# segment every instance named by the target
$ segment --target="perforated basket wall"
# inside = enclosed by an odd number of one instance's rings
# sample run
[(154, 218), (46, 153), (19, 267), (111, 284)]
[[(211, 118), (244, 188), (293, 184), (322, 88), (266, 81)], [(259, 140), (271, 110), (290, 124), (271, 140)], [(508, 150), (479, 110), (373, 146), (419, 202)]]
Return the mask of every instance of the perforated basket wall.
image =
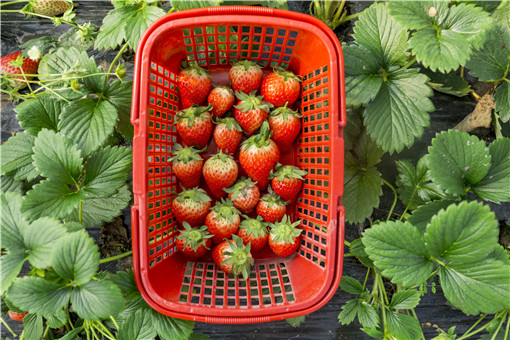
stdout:
[[(306, 314), (323, 306), (335, 292), (341, 276), (344, 225), (341, 198), (343, 186), (343, 149), (342, 128), (345, 124), (345, 110), (343, 86), (343, 59), (337, 38), (325, 25), (310, 16), (286, 11), (253, 7), (217, 7), (175, 13), (161, 18), (147, 30), (137, 50), (133, 93), (132, 122), (135, 128), (133, 181), (134, 205), (132, 209), (132, 223), (135, 277), (141, 293), (150, 305), (162, 313), (175, 317), (216, 323), (243, 323), (269, 321)], [(287, 258), (278, 258), (268, 250), (256, 256), (256, 264), (248, 280), (226, 275), (207, 257), (197, 262), (187, 260), (176, 251), (177, 222), (171, 212), (171, 201), (178, 189), (178, 182), (169, 161), (174, 144), (180, 140), (173, 124), (175, 114), (180, 110), (177, 77), (183, 59), (209, 69), (215, 83), (227, 84), (230, 64), (242, 59), (248, 59), (269, 66), (281, 65), (302, 77), (302, 93), (297, 103), (303, 118), (302, 131), (293, 149), (281, 156), (281, 163), (297, 165), (309, 172), (296, 204), (287, 208), (293, 220), (299, 219), (304, 230), (302, 242), (298, 252)], [(215, 151), (214, 141), (210, 143), (208, 154)]]

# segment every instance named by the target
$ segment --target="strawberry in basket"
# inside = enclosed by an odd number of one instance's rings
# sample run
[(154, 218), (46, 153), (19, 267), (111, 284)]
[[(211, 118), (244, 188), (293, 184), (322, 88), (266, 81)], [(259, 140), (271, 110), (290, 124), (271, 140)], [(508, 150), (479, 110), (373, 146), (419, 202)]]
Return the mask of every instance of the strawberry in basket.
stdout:
[(232, 201), (227, 199), (225, 200), (217, 201), (215, 206), (211, 208), (211, 212), (207, 215), (205, 223), (208, 227), (208, 231), (213, 235), (213, 242), (217, 244), (224, 240), (232, 237), (237, 231), (241, 222), (240, 211), (234, 207)]
[(301, 221), (297, 221), (292, 223), (289, 216), (285, 215), (282, 219), (282, 221), (270, 225), (270, 231), (268, 243), (270, 247), (274, 253), (281, 257), (286, 257), (292, 254), (299, 248), (302, 230), (296, 227), (300, 225)]
[(175, 117), (176, 121), (174, 124), (176, 125), (177, 131), (187, 146), (196, 146), (200, 149), (204, 148), (208, 145), (213, 129), (214, 125), (211, 118), (211, 106), (203, 106), (193, 105), (188, 108), (177, 112)]
[(269, 192), (260, 199), (257, 205), (256, 210), (257, 214), (263, 218), (267, 222), (274, 223), (278, 221), (283, 217), (286, 212), (286, 208), (287, 202), (283, 201), (273, 190), (269, 190)]
[(233, 65), (229, 72), (229, 78), (231, 85), (232, 89), (236, 92), (241, 92), (248, 93), (258, 90), (262, 81), (263, 75), (262, 69), (259, 65), (254, 62), (246, 60), (242, 60)]
[(263, 79), (260, 90), (260, 94), (264, 96), (264, 100), (270, 103), (276, 107), (281, 107), (288, 103), (287, 105), (291, 105), (298, 99), (300, 92), (300, 78), (291, 72), (284, 69), (282, 67), (276, 66), (273, 71)]
[(301, 116), (299, 113), (288, 108), (286, 103), (285, 105), (274, 110), (269, 114), (268, 120), (270, 127), (273, 132), (272, 138), (278, 146), (281, 152), (285, 152), (290, 150), (294, 141), (301, 131)]
[(214, 197), (218, 199), (226, 196), (228, 194), (223, 190), (233, 185), (237, 179), (238, 173), (238, 166), (232, 156), (225, 154), (220, 150), (219, 152), (211, 157), (205, 162), (202, 170), (203, 176)]
[(303, 181), (303, 176), (307, 175), (307, 172), (298, 168), (294, 166), (277, 164), (275, 171), (272, 172), (270, 176), (271, 180), (271, 186), (275, 193), (279, 195), (281, 199), (288, 202), (292, 204), (296, 201), (298, 195), (302, 187)]
[(243, 137), (243, 130), (234, 118), (228, 117), (217, 119), (215, 123), (216, 125), (213, 134), (213, 138), (219, 150), (227, 154), (233, 155), (237, 149)]
[(186, 222), (193, 227), (197, 227), (203, 225), (206, 217), (209, 212), (209, 208), (211, 207), (211, 199), (204, 190), (197, 187), (183, 191), (177, 195), (172, 202), (172, 211), (178, 222), (182, 225)]
[(213, 261), (224, 271), (229, 274), (237, 275), (242, 274), (244, 279), (248, 279), (250, 270), (254, 264), (254, 260), (251, 254), (251, 245), (249, 244), (245, 246), (243, 243), (243, 239), (234, 234), (231, 240), (225, 240), (214, 248), (212, 254)]
[(180, 231), (179, 235), (177, 236), (176, 241), (177, 250), (184, 254), (188, 258), (193, 259), (197, 259), (201, 257), (210, 249), (212, 242), (211, 238), (214, 237), (207, 231), (207, 226), (203, 226), (199, 228), (192, 228), (186, 221), (183, 224), (184, 229)]
[(250, 243), (252, 252), (257, 252), (264, 248), (267, 243), (268, 237), (268, 231), (267, 229), (268, 223), (264, 222), (263, 221), (261, 216), (257, 216), (257, 218), (251, 218), (247, 216), (242, 216), (245, 218), (241, 223), (238, 230), (237, 235), (243, 239), (243, 243), (246, 245)]
[(179, 144), (175, 144), (175, 149), (172, 153), (173, 157), (171, 158), (173, 170), (179, 180), (180, 180), (183, 187), (187, 189), (199, 186), (202, 173), (203, 159), (200, 155), (200, 152), (205, 151), (190, 147), (183, 147)]
[(228, 110), (233, 106), (235, 102), (235, 98), (234, 93), (231, 89), (225, 86), (215, 86), (211, 91), (208, 96), (208, 103), (212, 106), (211, 110), (213, 117), (223, 117)]
[(235, 108), (235, 118), (243, 129), (248, 137), (252, 135), (260, 128), (262, 124), (267, 118), (270, 110), (273, 106), (269, 103), (263, 100), (263, 96), (256, 96), (256, 91), (252, 91), (249, 95), (241, 92), (236, 92), (236, 95), (239, 100), (238, 104), (234, 106)]
[(178, 79), (177, 83), (182, 105), (181, 109), (186, 109), (193, 105), (201, 105), (206, 101), (212, 86), (212, 79), (209, 73), (205, 69), (195, 65), (182, 70), (178, 75)]
[(223, 190), (228, 193), (228, 198), (233, 201), (234, 206), (244, 213), (247, 214), (251, 213), (256, 206), (259, 200), (260, 196), (260, 191), (257, 185), (249, 178), (243, 177), (235, 183), (232, 187)]

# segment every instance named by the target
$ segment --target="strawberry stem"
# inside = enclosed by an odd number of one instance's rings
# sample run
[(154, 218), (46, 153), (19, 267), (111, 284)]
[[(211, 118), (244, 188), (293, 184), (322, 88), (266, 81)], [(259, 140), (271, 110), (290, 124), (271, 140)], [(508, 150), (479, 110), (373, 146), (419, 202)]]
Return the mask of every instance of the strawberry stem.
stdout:
[(128, 43), (126, 42), (119, 51), (113, 60), (107, 72), (107, 76), (104, 84), (106, 88), (110, 75), (112, 72), (115, 65), (121, 56), (122, 54), (128, 46)]
[(133, 251), (131, 250), (129, 251), (115, 256), (102, 259), (99, 262), (100, 264), (114, 261), (128, 256), (132, 255)]
[(24, 0), (15, 0), (17, 1), (12, 1), (1, 3), (0, 2), (0, 7), (6, 6), (18, 3), (25, 3), (30, 1)]

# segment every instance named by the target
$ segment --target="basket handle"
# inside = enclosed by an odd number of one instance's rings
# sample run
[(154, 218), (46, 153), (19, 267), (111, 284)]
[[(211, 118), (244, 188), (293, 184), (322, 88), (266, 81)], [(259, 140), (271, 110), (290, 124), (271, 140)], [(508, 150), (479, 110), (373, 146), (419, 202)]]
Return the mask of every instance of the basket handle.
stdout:
[(243, 6), (224, 6), (226, 7), (218, 6), (210, 7), (208, 9), (209, 14), (213, 15), (214, 14), (229, 14), (252, 15), (270, 15), (270, 16), (274, 15), (274, 8), (265, 7)]

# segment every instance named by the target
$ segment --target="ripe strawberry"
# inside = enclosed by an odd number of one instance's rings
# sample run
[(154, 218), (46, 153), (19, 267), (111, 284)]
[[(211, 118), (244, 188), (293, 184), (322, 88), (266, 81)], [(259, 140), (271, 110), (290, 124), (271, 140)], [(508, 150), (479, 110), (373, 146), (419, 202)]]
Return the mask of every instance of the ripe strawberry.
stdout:
[(245, 132), (248, 137), (258, 130), (262, 123), (267, 119), (269, 111), (273, 106), (270, 104), (262, 100), (264, 96), (255, 96), (255, 91), (253, 91), (248, 95), (244, 93), (236, 92), (236, 97), (240, 100), (236, 106), (235, 104), (235, 117)]
[(260, 93), (263, 95), (265, 100), (277, 107), (284, 106), (287, 102), (289, 106), (296, 101), (300, 92), (300, 79), (291, 72), (277, 66), (273, 69), (273, 73), (271, 73), (264, 78), (261, 85)]
[(296, 201), (298, 195), (301, 189), (303, 181), (303, 176), (307, 175), (307, 172), (298, 168), (294, 166), (288, 165), (283, 166), (278, 163), (275, 169), (276, 171), (271, 173), (270, 177), (271, 181), (271, 186), (275, 193), (279, 195), (283, 200), (288, 202), (292, 204)]
[(234, 206), (244, 213), (247, 214), (251, 213), (257, 204), (259, 200), (260, 196), (260, 191), (257, 185), (249, 178), (243, 177), (235, 183), (232, 187), (224, 189), (228, 194), (228, 198), (233, 202)]
[(219, 150), (227, 154), (233, 155), (237, 149), (241, 141), (243, 136), (242, 129), (235, 119), (230, 117), (217, 119), (213, 134), (213, 138)]
[(285, 215), (287, 202), (283, 201), (278, 195), (271, 190), (269, 190), (268, 194), (264, 195), (259, 201), (257, 205), (256, 210), (257, 214), (261, 216), (265, 221), (270, 223), (274, 223), (279, 220)]
[(208, 231), (213, 235), (212, 241), (213, 239), (214, 244), (218, 244), (225, 239), (230, 239), (237, 231), (241, 222), (239, 210), (234, 207), (232, 201), (228, 199), (225, 200), (217, 201), (215, 206), (211, 208), (211, 212), (207, 215), (205, 223), (208, 227)]
[(221, 117), (233, 106), (235, 102), (235, 98), (234, 93), (231, 89), (225, 86), (215, 86), (211, 91), (208, 96), (208, 102), (212, 107), (211, 111), (214, 117)]
[(270, 247), (274, 253), (281, 257), (286, 257), (292, 254), (299, 248), (302, 230), (303, 229), (296, 228), (302, 221), (297, 221), (292, 224), (289, 216), (285, 215), (281, 221), (270, 225), (271, 229), (270, 230), (269, 238), (268, 242)]
[(65, 1), (49, 0), (38, 0), (34, 1), (30, 1), (30, 5), (32, 9), (35, 13), (51, 17), (59, 15), (65, 12), (69, 7), (69, 3)]
[(176, 244), (178, 252), (179, 251), (188, 258), (193, 259), (197, 259), (201, 257), (210, 249), (212, 242), (211, 238), (214, 237), (207, 230), (207, 226), (202, 226), (199, 228), (193, 228), (186, 222), (183, 223), (184, 229), (183, 231), (182, 229), (176, 239)]
[(254, 62), (246, 60), (242, 60), (233, 65), (229, 72), (229, 77), (232, 89), (236, 92), (240, 92), (249, 93), (258, 90), (262, 81), (263, 75), (262, 69), (259, 65)]
[(203, 149), (208, 145), (213, 129), (213, 124), (210, 112), (211, 106), (206, 107), (194, 105), (184, 110), (180, 111), (176, 114), (176, 123), (177, 131), (187, 146), (198, 146), (199, 149)]
[(257, 216), (256, 220), (247, 216), (242, 216), (245, 218), (241, 223), (238, 230), (237, 235), (243, 239), (243, 242), (246, 246), (249, 242), (251, 245), (251, 251), (254, 252), (260, 251), (267, 244), (268, 236), (268, 231), (267, 229), (268, 223), (261, 221), (263, 221), (261, 216)]
[(11, 310), (8, 310), (8, 314), (9, 316), (12, 320), (21, 322), (25, 316), (26, 314), (27, 316), (28, 312), (24, 313), (18, 313)]
[(178, 81), (177, 83), (181, 99), (182, 109), (186, 109), (192, 105), (201, 105), (207, 98), (212, 86), (212, 79), (209, 73), (204, 69), (199, 66), (191, 66), (181, 71), (178, 75)]
[(250, 251), (251, 245), (244, 246), (242, 238), (238, 237), (237, 235), (233, 235), (231, 240), (225, 240), (213, 249), (212, 254), (213, 261), (224, 271), (229, 274), (233, 274), (235, 276), (242, 274), (244, 279), (248, 279), (252, 266), (255, 263)]
[(204, 150), (199, 150), (192, 147), (183, 147), (179, 144), (175, 144), (175, 149), (172, 153), (173, 157), (169, 159), (172, 161), (172, 168), (175, 174), (181, 182), (182, 186), (187, 189), (199, 186), (202, 172), (203, 160), (199, 153)]
[(299, 113), (288, 108), (287, 109), (287, 102), (283, 107), (279, 107), (270, 113), (268, 120), (270, 127), (273, 132), (272, 138), (278, 146), (281, 152), (285, 152), (290, 149), (294, 141), (301, 131), (301, 116)]
[(209, 208), (211, 207), (211, 200), (207, 194), (203, 189), (193, 188), (182, 192), (177, 195), (172, 202), (172, 211), (178, 222), (182, 225), (187, 221), (191, 227), (196, 227), (203, 225), (206, 217), (209, 212)]
[(270, 138), (269, 126), (267, 122), (264, 122), (259, 133), (259, 134), (253, 136), (243, 142), (240, 151), (239, 160), (242, 167), (246, 173), (253, 181), (257, 182), (257, 185), (261, 191), (265, 190), (269, 182), (269, 176), (271, 171), (278, 162), (280, 157), (280, 153), (278, 147)]
[[(39, 66), (40, 59), (36, 60), (35, 61), (29, 58), (23, 58), (21, 55), (23, 51), (19, 51), (0, 58), (0, 74), (4, 76), (8, 83), (12, 87), (18, 87), (21, 89), (26, 87), (27, 85), (22, 74), (36, 74)], [(21, 67), (12, 66), (12, 62), (19, 64)], [(26, 80), (30, 80), (34, 78), (31, 76), (26, 76)]]
[(203, 176), (214, 197), (218, 199), (226, 196), (224, 189), (233, 185), (237, 179), (238, 173), (238, 167), (232, 156), (225, 154), (220, 150), (219, 152), (211, 157), (205, 162), (202, 170)]

